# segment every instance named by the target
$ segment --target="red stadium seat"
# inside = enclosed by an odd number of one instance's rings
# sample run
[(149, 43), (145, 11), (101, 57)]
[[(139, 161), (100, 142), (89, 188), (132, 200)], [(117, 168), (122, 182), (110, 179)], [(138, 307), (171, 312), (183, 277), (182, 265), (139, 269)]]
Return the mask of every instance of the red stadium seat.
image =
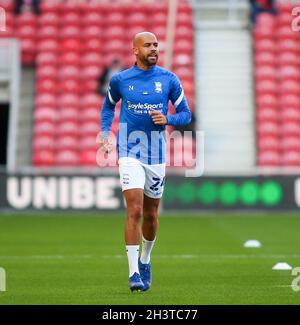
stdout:
[[(22, 55), (27, 53), (36, 54), (36, 43), (34, 39), (30, 38), (24, 38), (20, 40), (21, 49), (21, 53)], [(36, 56), (32, 57), (35, 58), (35, 57)]]
[(43, 94), (36, 96), (36, 98), (35, 102), (37, 106), (43, 106), (56, 107), (57, 103), (56, 96), (50, 93), (46, 93), (44, 94)]
[(131, 1), (121, 2), (123, 6), (123, 10), (126, 14), (135, 13), (149, 14), (149, 9), (152, 4), (144, 1), (140, 1), (134, 0), (135, 1)]
[(106, 25), (106, 26), (117, 25), (124, 24), (125, 22), (125, 17), (123, 13), (119, 12), (113, 12), (111, 13), (107, 13), (105, 21)]
[[(30, 12), (24, 12), (17, 16), (15, 16), (15, 21), (16, 25), (18, 28), (22, 26), (29, 25), (35, 27), (35, 26), (37, 22), (37, 16), (34, 14)], [(1, 8), (1, 4), (0, 6)]]
[(51, 39), (57, 40), (59, 33), (59, 31), (57, 27), (55, 26), (42, 26), (44, 27), (40, 27), (37, 32), (37, 38), (41, 40), (46, 39), (48, 40)]
[(277, 70), (274, 66), (264, 65), (260, 66), (258, 65), (255, 69), (255, 75), (257, 80), (264, 80), (268, 79), (271, 80), (275, 80), (277, 76)]
[(258, 95), (256, 99), (257, 105), (257, 107), (262, 107), (266, 106), (273, 107), (277, 107), (278, 105), (277, 97), (275, 95), (271, 94), (264, 94), (262, 95)]
[(62, 28), (61, 28), (59, 36), (63, 39), (74, 40), (79, 40), (81, 37), (81, 28), (78, 26), (66, 26)]
[(68, 135), (73, 136), (77, 136), (78, 132), (78, 123), (74, 121), (69, 120), (67, 121), (63, 121), (59, 123), (56, 127), (56, 134), (60, 136), (66, 136)]
[(279, 151), (280, 149), (280, 142), (279, 137), (275, 136), (260, 136), (258, 139), (258, 149), (261, 151), (267, 151), (271, 150), (272, 151)]
[(180, 77), (178, 78), (191, 78), (192, 81), (194, 76), (193, 77), (194, 72), (193, 68), (190, 67), (180, 66), (173, 69), (174, 73)]
[(98, 12), (87, 12), (82, 18), (82, 25), (85, 27), (93, 26), (97, 26), (102, 27), (103, 25), (105, 16), (101, 14)]
[(55, 139), (53, 136), (49, 136), (46, 135), (42, 136), (38, 136), (34, 137), (33, 142), (33, 147), (34, 151), (49, 150), (51, 151), (55, 149)]
[(57, 120), (57, 111), (55, 108), (51, 107), (48, 107), (44, 106), (46, 107), (42, 107), (39, 109), (35, 109), (34, 113), (34, 117), (35, 123), (38, 123), (42, 121), (45, 121), (53, 123)]
[(44, 52), (40, 53), (39, 53), (36, 58), (36, 62), (38, 66), (41, 66), (45, 65), (49, 66), (50, 65), (57, 66), (58, 58), (56, 54), (55, 53), (51, 53)]
[(259, 66), (267, 65), (271, 66), (275, 66), (277, 60), (277, 56), (274, 53), (270, 52), (259, 52), (255, 54), (255, 63), (256, 67)]
[(102, 67), (103, 65), (103, 60), (104, 60), (103, 56), (96, 52), (90, 52), (81, 56), (81, 64), (83, 67), (86, 66), (96, 65)]
[(300, 55), (297, 54), (292, 52), (281, 52), (283, 53), (278, 53), (278, 64), (282, 66), (291, 65), (293, 65), (297, 67), (299, 66)]
[(187, 54), (178, 54), (178, 55), (175, 53), (173, 61), (174, 66), (191, 66), (193, 62), (191, 56)]
[(192, 23), (191, 14), (186, 12), (183, 12), (179, 11), (176, 18), (176, 26), (179, 27), (184, 26), (188, 27), (192, 27)]
[(42, 14), (49, 13), (58, 13), (60, 10), (60, 0), (48, 0), (46, 1), (41, 1), (40, 5), (40, 9)]
[(286, 121), (286, 122), (282, 124), (281, 129), (281, 134), (286, 136), (289, 135), (297, 136), (299, 139), (300, 135), (300, 123), (296, 121)]
[(285, 39), (297, 40), (299, 36), (298, 33), (298, 32), (292, 30), (291, 26), (281, 26), (277, 31), (277, 35), (279, 39)]
[(56, 133), (57, 129), (56, 131), (55, 123), (53, 121), (49, 121), (36, 121), (36, 123), (34, 125), (34, 134), (36, 137), (44, 135), (45, 136), (49, 136), (53, 137)]
[(63, 122), (68, 121), (78, 122), (79, 118), (79, 113), (78, 106), (73, 106), (67, 105), (69, 106), (60, 107), (60, 108), (57, 113), (59, 121)]
[(71, 93), (77, 95), (80, 93), (81, 89), (80, 82), (77, 80), (72, 79), (69, 79), (65, 80), (61, 80), (58, 84), (57, 90), (59, 94)]
[(61, 80), (65, 80), (69, 79), (74, 80), (78, 80), (80, 77), (80, 68), (76, 65), (69, 65), (61, 67), (61, 68), (58, 73), (58, 75)]
[(281, 94), (287, 94), (285, 93), (292, 94), (296, 94), (296, 95), (300, 93), (300, 81), (290, 80), (289, 79), (282, 81), (279, 85), (279, 92), (283, 93)]
[(80, 61), (81, 57), (79, 53), (75, 52), (65, 52), (60, 56), (58, 61), (61, 66), (70, 65), (74, 66), (78, 66), (80, 65)]
[(40, 27), (49, 26), (58, 27), (58, 26), (60, 22), (60, 17), (57, 13), (53, 12), (48, 12), (50, 13), (41, 14), (38, 18), (38, 23)]
[(103, 31), (102, 27), (95, 25), (85, 27), (81, 32), (81, 35), (83, 39), (94, 39), (94, 38), (98, 39), (102, 39), (104, 34)]
[(59, 136), (57, 140), (56, 149), (59, 151), (64, 150), (68, 150), (77, 151), (78, 147), (78, 136), (64, 135), (60, 137)]
[(82, 108), (97, 107), (103, 102), (103, 98), (97, 94), (91, 93), (92, 94), (88, 94), (82, 97), (80, 101), (80, 105)]
[(80, 97), (77, 95), (73, 93), (68, 93), (66, 94), (62, 94), (62, 95), (58, 97), (57, 102), (58, 106), (61, 107), (67, 107), (69, 106), (74, 107), (78, 107), (79, 105)]
[(104, 45), (104, 43), (100, 40), (96, 38), (93, 38), (85, 40), (82, 46), (82, 50), (84, 53), (88, 53), (93, 52), (101, 53)]
[(77, 12), (70, 12), (66, 11), (61, 17), (61, 21), (64, 27), (65, 26), (75, 26), (80, 27), (81, 23), (81, 17), (79, 13)]
[(161, 12), (156, 12), (158, 13), (153, 14), (150, 23), (153, 25), (150, 27), (153, 27), (157, 25), (164, 26), (166, 27), (167, 25), (167, 13)]
[(277, 49), (278, 53), (288, 52), (292, 52), (298, 54), (299, 54), (300, 51), (298, 42), (296, 40), (292, 39), (282, 39), (277, 42)]
[(283, 80), (286, 79), (300, 80), (300, 77), (299, 72), (300, 72), (299, 68), (296, 67), (292, 65), (284, 65), (279, 68), (278, 73), (279, 78)]
[(156, 35), (159, 43), (165, 40), (166, 38), (166, 27), (163, 23), (163, 25), (158, 25), (154, 26), (149, 30)]
[(275, 16), (269, 13), (259, 13), (261, 14), (257, 15), (256, 24), (258, 25), (262, 25), (266, 27), (274, 27), (275, 29), (276, 22), (277, 24)]
[(283, 152), (281, 163), (284, 166), (296, 167), (300, 166), (300, 152), (298, 151), (293, 150), (289, 150), (285, 152)]
[(60, 5), (60, 10), (64, 15), (69, 14), (79, 14), (81, 11), (81, 3), (80, 1), (66, 0), (68, 1), (61, 2)]
[(167, 13), (168, 9), (168, 5), (166, 1), (154, 1), (156, 2), (152, 2), (150, 8), (149, 6), (150, 14), (150, 15), (154, 15), (154, 14), (159, 12), (162, 13)]
[(131, 12), (127, 17), (127, 18), (130, 23), (130, 25), (137, 25), (142, 24), (143, 26), (147, 20), (147, 15), (145, 13), (137, 12)]
[(43, 39), (45, 40), (40, 40), (37, 45), (37, 51), (40, 53), (44, 52), (51, 53), (56, 53), (58, 52), (59, 44), (56, 40), (48, 39)]
[(99, 122), (93, 121), (87, 121), (89, 122), (84, 122), (80, 123), (79, 129), (79, 133), (81, 136), (85, 135), (85, 136), (89, 135), (93, 135), (96, 136), (100, 131), (100, 126)]
[(108, 53), (106, 54), (113, 53), (125, 53), (128, 49), (128, 44), (127, 44), (121, 40), (116, 39), (116, 40), (107, 41), (105, 44), (104, 51), (104, 53)]
[(81, 72), (81, 76), (82, 80), (84, 80), (97, 79), (100, 75), (102, 71), (102, 67), (100, 67), (97, 65), (91, 65), (84, 67)]
[(182, 26), (177, 26), (176, 29), (175, 34), (177, 38), (186, 39), (193, 43), (194, 40), (194, 36), (193, 29), (192, 27)]
[(258, 122), (257, 128), (258, 134), (266, 136), (266, 135), (275, 136), (279, 136), (280, 132), (279, 124), (277, 122), (269, 121), (263, 121), (259, 123)]
[(256, 26), (256, 27), (253, 33), (254, 37), (254, 41), (255, 43), (261, 41), (265, 40), (269, 40), (274, 41), (275, 39), (275, 35), (274, 37), (275, 32), (273, 28), (267, 28), (264, 26)]
[(280, 116), (283, 122), (283, 123), (287, 121), (291, 121), (300, 122), (300, 109), (295, 107), (282, 107)]
[(257, 117), (258, 122), (268, 121), (277, 122), (279, 121), (280, 117), (279, 111), (275, 108), (266, 106), (267, 107), (261, 107), (257, 109), (256, 117)]
[(191, 15), (192, 13), (192, 8), (191, 8), (189, 0), (183, 0), (178, 3), (178, 7), (177, 7), (179, 15), (181, 13), (185, 13)]
[(79, 164), (79, 155), (77, 151), (75, 150), (71, 150), (67, 149), (65, 150), (60, 150), (56, 152), (55, 159), (55, 165), (58, 166), (69, 166), (67, 167), (74, 166), (78, 166)]
[(86, 93), (96, 93), (98, 91), (99, 87), (99, 82), (96, 80), (85, 80), (81, 85), (81, 91), (83, 94)]
[(64, 40), (60, 42), (60, 46), (59, 46), (61, 53), (68, 52), (80, 52), (81, 50), (81, 41), (78, 39), (64, 39)]
[(33, 158), (32, 156), (33, 164), (36, 166), (53, 166), (54, 164), (54, 154), (53, 150), (45, 149), (41, 149), (43, 150), (37, 150), (33, 152)]
[(98, 103), (99, 107), (87, 107), (87, 108), (82, 110), (80, 116), (80, 120), (82, 121), (86, 121), (99, 122), (100, 120), (100, 108), (99, 110), (100, 105)]
[(55, 66), (51, 65), (39, 65), (36, 73), (37, 77), (38, 80), (45, 79), (49, 79), (56, 80), (58, 72), (57, 68)]
[(97, 152), (96, 149), (88, 149), (81, 151), (80, 156), (80, 164), (83, 166), (97, 166), (97, 162), (96, 157)]
[(258, 156), (258, 165), (264, 167), (272, 167), (279, 166), (280, 164), (280, 155), (279, 151), (275, 150), (267, 150), (265, 151), (261, 151)]
[(295, 18), (291, 15), (290, 11), (289, 13), (285, 12), (281, 13), (277, 16), (277, 24), (280, 26), (291, 26), (292, 20)]
[(43, 78), (37, 83), (36, 87), (37, 93), (41, 94), (42, 93), (47, 93), (56, 94), (57, 90), (57, 85), (56, 81), (52, 78), (49, 79)]
[(125, 26), (121, 25), (113, 25), (115, 26), (111, 26), (106, 32), (104, 36), (105, 39), (110, 40), (115, 40), (119, 39), (122, 40), (126, 40), (126, 35), (124, 35), (125, 30)]
[(17, 28), (16, 32), (18, 37), (21, 38), (30, 38), (35, 39), (36, 35), (36, 29), (33, 25), (29, 24), (31, 25), (22, 25), (18, 28)]
[(256, 83), (256, 93), (257, 95), (268, 94), (276, 94), (278, 90), (277, 83), (276, 84), (275, 80), (258, 80)]
[(298, 93), (298, 95), (290, 94), (283, 94), (283, 95), (279, 97), (279, 102), (281, 107), (287, 107), (292, 106), (298, 108), (300, 108), (300, 97)]
[(285, 151), (295, 151), (293, 150), (300, 152), (300, 146), (299, 137), (295, 136), (284, 136), (281, 141), (282, 149)]
[(79, 143), (79, 148), (80, 150), (95, 149), (99, 146), (96, 141), (96, 136), (92, 135), (83, 136), (85, 135), (83, 135), (80, 140)]
[(192, 56), (194, 49), (193, 43), (185, 39), (176, 39), (176, 40), (174, 44), (174, 50), (176, 53), (176, 54), (180, 53), (183, 54), (187, 54)]
[(276, 50), (276, 44), (275, 40), (273, 40), (265, 38), (266, 39), (261, 39), (256, 41), (254, 44), (254, 46), (256, 53), (265, 52), (275, 52)]

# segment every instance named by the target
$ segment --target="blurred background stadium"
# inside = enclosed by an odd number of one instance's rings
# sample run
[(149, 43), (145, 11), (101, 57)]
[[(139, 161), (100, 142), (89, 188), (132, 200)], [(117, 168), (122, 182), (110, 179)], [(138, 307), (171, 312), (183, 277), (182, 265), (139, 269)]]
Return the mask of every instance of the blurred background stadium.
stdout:
[[(234, 263), (246, 254), (240, 246), (249, 236), (256, 236), (272, 245), (257, 258), (256, 268), (265, 257), (269, 269), (281, 256), (295, 265), (299, 257), (297, 250), (298, 235), (294, 231), (300, 224), (288, 211), (298, 212), (300, 205), (300, 42), (300, 1), (284, 0), (123, 0), (35, 0), (29, 1), (0, 0), (0, 200), (2, 239), (0, 265), (5, 264), (13, 270), (16, 266), (13, 257), (26, 255), (34, 261), (51, 261), (51, 256), (59, 269), (60, 256), (76, 253), (89, 262), (98, 255), (120, 254), (122, 247), (122, 231), (118, 235), (120, 246), (114, 251), (93, 251), (98, 239), (95, 229), (105, 229), (108, 247), (114, 224), (119, 230), (125, 211), (116, 167), (112, 167), (116, 159), (115, 152), (109, 156), (110, 165), (106, 167), (96, 160), (98, 147), (97, 140), (101, 126), (100, 111), (109, 77), (114, 73), (135, 63), (131, 48), (132, 37), (138, 32), (147, 30), (156, 34), (160, 45), (159, 64), (175, 72), (180, 78), (193, 115), (192, 124), (178, 132), (191, 131), (183, 144), (175, 137), (168, 161), (173, 162), (181, 151), (174, 149), (182, 146), (198, 160), (204, 159), (204, 174), (200, 177), (184, 177), (185, 167), (191, 167), (191, 159), (185, 160), (183, 167), (169, 166), (161, 212), (170, 216), (175, 211), (178, 239), (184, 241), (180, 234), (185, 224), (200, 231), (191, 238), (191, 245), (182, 254), (204, 254), (213, 272), (212, 258), (221, 252), (222, 245)], [(249, 282), (253, 294), (245, 295), (238, 289), (233, 296), (227, 296), (226, 287), (222, 287), (223, 295), (216, 296), (210, 288), (194, 295), (195, 283), (191, 283), (191, 297), (186, 297), (180, 290), (176, 293), (184, 298), (164, 297), (166, 303), (217, 303), (256, 302), (257, 293)], [(261, 302), (294, 303), (291, 288), (281, 300), (272, 299), (274, 291), (263, 292)], [(54, 303), (78, 302), (65, 287), (68, 296), (57, 300), (53, 297), (40, 301)], [(205, 131), (204, 153), (196, 149), (196, 131)], [(288, 288), (290, 279), (284, 275), (279, 282), (273, 275), (272, 284)], [(234, 219), (229, 214), (204, 216), (207, 210), (216, 211), (236, 211)], [(75, 245), (69, 227), (87, 243), (80, 247)], [(59, 217), (49, 220), (42, 215), (49, 211), (61, 211)], [(128, 300), (117, 300), (106, 288), (109, 303), (128, 303)], [(118, 103), (112, 131), (117, 132), (120, 107)], [(7, 296), (8, 302), (25, 302), (23, 293), (15, 298)], [(191, 211), (203, 216), (200, 221), (186, 215)], [(87, 212), (103, 217), (103, 223), (87, 216)], [(23, 274), (23, 270), (13, 278), (20, 287)], [(245, 218), (239, 212), (254, 211), (259, 213)], [(248, 277), (245, 269), (240, 272), (241, 284)], [(145, 303), (165, 303), (156, 296)], [(62, 220), (63, 215), (74, 217), (74, 221)], [(278, 211), (282, 213), (271, 221), (272, 213)], [(84, 302), (100, 302), (92, 296)], [(33, 294), (27, 302), (38, 302)], [(86, 228), (86, 219), (95, 226)], [(110, 217), (109, 211), (116, 213), (118, 218)], [(167, 254), (162, 244), (158, 251)], [(212, 246), (204, 244), (203, 235)], [(224, 235), (224, 242), (215, 243)], [(33, 271), (29, 262), (27, 272)], [(229, 280), (228, 287), (235, 290)], [(123, 263), (116, 258), (113, 263)], [(264, 269), (267, 280), (271, 278)], [(21, 211), (27, 215), (14, 214)], [(35, 289), (43, 288), (41, 283)], [(170, 219), (161, 222), (168, 224)]]

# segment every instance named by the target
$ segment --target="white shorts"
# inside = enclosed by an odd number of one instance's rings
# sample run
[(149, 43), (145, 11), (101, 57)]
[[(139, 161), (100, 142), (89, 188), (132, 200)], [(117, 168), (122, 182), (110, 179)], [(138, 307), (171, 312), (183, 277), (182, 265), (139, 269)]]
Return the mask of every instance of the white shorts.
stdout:
[(165, 163), (161, 164), (151, 165), (141, 163), (140, 161), (131, 157), (123, 157), (119, 159), (119, 165), (120, 179), (122, 190), (123, 191), (130, 189), (139, 188), (143, 189), (145, 195), (151, 198), (161, 198), (163, 193), (165, 180)]

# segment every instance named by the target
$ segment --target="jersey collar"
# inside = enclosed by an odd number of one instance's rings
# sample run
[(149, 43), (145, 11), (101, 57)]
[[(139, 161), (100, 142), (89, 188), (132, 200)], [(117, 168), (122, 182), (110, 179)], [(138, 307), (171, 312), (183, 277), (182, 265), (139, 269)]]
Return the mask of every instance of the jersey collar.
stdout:
[(138, 67), (136, 63), (135, 63), (133, 67), (135, 70), (145, 72), (143, 73), (148, 73), (152, 72), (156, 70), (156, 64), (152, 66), (149, 70), (145, 70)]

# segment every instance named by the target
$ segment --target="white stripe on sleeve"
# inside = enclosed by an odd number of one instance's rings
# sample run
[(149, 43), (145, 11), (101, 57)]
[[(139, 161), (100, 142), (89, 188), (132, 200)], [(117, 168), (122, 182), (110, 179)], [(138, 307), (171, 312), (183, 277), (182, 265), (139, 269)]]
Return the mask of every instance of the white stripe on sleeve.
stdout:
[(115, 101), (113, 99), (109, 90), (108, 91), (108, 96), (110, 101), (112, 105), (116, 105)]
[(180, 104), (183, 99), (184, 95), (184, 92), (182, 88), (182, 91), (180, 95), (176, 101), (175, 100), (174, 107), (177, 108), (179, 104)]

